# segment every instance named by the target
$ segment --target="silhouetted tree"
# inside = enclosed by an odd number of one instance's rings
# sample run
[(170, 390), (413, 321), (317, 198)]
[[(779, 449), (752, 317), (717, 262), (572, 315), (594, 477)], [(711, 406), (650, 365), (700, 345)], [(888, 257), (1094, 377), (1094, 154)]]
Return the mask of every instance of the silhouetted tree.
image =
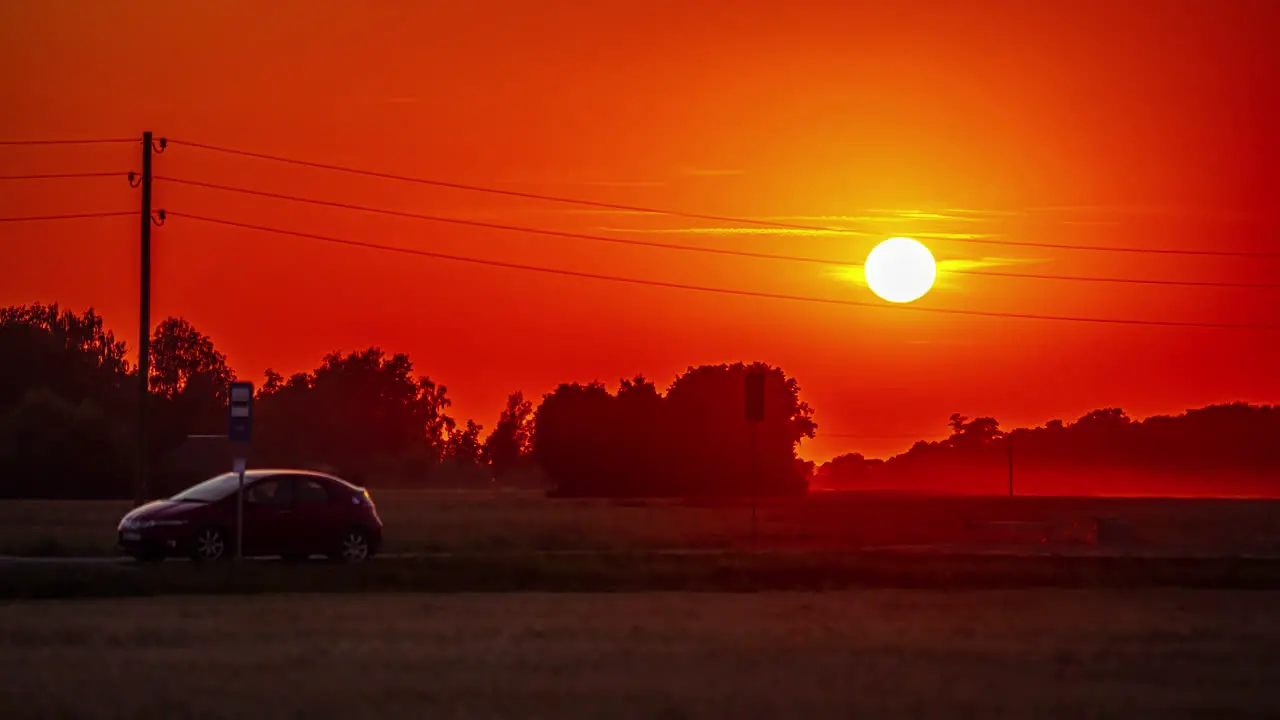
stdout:
[(614, 493), (621, 495), (679, 495), (682, 491), (680, 483), (670, 472), (670, 458), (666, 456), (671, 432), (668, 426), (664, 399), (654, 384), (640, 374), (633, 378), (622, 380), (615, 398), (615, 418), (613, 446), (617, 459), (612, 470)]
[[(764, 495), (803, 493), (807, 486), (806, 478), (800, 477), (795, 464), (797, 446), (802, 439), (814, 437), (816, 429), (811, 408), (799, 398), (799, 383), (779, 369), (761, 363), (702, 366), (689, 369), (674, 381), (665, 396), (667, 413), (674, 436), (665, 456), (671, 458), (675, 473), (688, 494), (721, 495), (744, 495), (754, 492)], [(765, 373), (765, 419), (755, 429), (756, 440), (753, 448), (751, 425), (745, 419), (745, 376), (753, 370)]]
[(799, 385), (780, 370), (759, 363), (750, 367), (766, 373), (766, 420), (757, 427), (757, 442), (752, 445), (752, 429), (745, 419), (745, 377), (749, 366), (741, 364), (692, 368), (674, 381), (664, 397), (643, 376), (623, 381), (615, 397), (601, 383), (562, 385), (545, 397), (535, 416), (534, 456), (555, 485), (557, 494), (576, 496), (627, 496), (766, 495), (804, 493), (812, 467), (797, 459), (796, 448), (801, 438), (812, 437), (816, 428), (810, 407), (799, 399)]
[(277, 462), (299, 465), (325, 464), (349, 475), (387, 476), (428, 471), (440, 462), (453, 421), (446, 413), (449, 403), (445, 387), (413, 374), (413, 365), (406, 354), (386, 355), (377, 347), (347, 354), (330, 353), (312, 373), (296, 373), (286, 381), (272, 371), (258, 394), (258, 431), (264, 454)]
[(874, 486), (878, 479), (878, 472), (884, 464), (883, 460), (865, 458), (861, 453), (851, 453), (838, 456), (820, 466), (815, 473), (814, 486), (826, 489), (864, 489)]
[(449, 434), (446, 444), (446, 456), (455, 462), (471, 465), (477, 465), (481, 463), (483, 443), (479, 440), (482, 426), (469, 419), (462, 428), (456, 428)]
[(532, 453), (532, 442), (534, 413), (532, 404), (524, 399), (523, 394), (518, 391), (509, 395), (507, 403), (493, 429), (484, 442), (483, 451), (484, 457), (491, 467), (496, 478), (502, 480), (511, 474)]
[(30, 497), (115, 497), (127, 495), (131, 456), (128, 452), (136, 403), (124, 343), (116, 340), (92, 308), (79, 315), (52, 303), (0, 308), (0, 495)]
[(228, 387), (237, 377), (228, 366), (224, 355), (216, 349), (211, 339), (196, 329), (184, 319), (170, 317), (158, 325), (151, 338), (152, 366), (150, 388), (158, 406), (154, 413), (152, 438), (163, 448), (174, 448), (185, 436), (193, 434), (217, 434), (225, 432)]
[(562, 384), (545, 396), (535, 413), (533, 444), (534, 457), (555, 485), (556, 494), (572, 496), (601, 494), (602, 485), (608, 486), (619, 460), (611, 447), (614, 419), (614, 398), (600, 382), (588, 384)]
[(22, 400), (29, 388), (44, 388), (73, 403), (90, 400), (109, 413), (126, 411), (134, 396), (130, 392), (129, 367), (125, 359), (125, 344), (105, 328), (102, 318), (92, 308), (79, 315), (56, 305), (34, 304), (0, 309), (0, 402), (0, 407), (10, 406)]
[(128, 496), (132, 467), (129, 436), (115, 419), (108, 416), (91, 400), (70, 401), (44, 388), (28, 390), (21, 401), (0, 412), (0, 495), (8, 497), (63, 498), (107, 498)]

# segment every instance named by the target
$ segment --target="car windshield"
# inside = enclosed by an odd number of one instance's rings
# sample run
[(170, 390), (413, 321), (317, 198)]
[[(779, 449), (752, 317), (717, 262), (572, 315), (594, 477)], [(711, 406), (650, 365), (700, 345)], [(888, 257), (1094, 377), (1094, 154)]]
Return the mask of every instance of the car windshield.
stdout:
[(223, 499), (233, 494), (239, 486), (239, 476), (233, 472), (216, 476), (189, 488), (172, 497), (171, 501), (184, 502), (215, 502)]

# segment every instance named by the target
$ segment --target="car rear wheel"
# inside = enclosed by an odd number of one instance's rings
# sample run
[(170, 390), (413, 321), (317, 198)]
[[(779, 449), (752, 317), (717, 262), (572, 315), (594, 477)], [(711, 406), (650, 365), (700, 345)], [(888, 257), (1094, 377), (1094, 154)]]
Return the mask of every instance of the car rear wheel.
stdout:
[(352, 528), (343, 533), (336, 552), (330, 555), (331, 559), (346, 563), (359, 563), (368, 559), (371, 554), (371, 546), (368, 536), (364, 531), (357, 528)]
[(209, 562), (221, 560), (228, 556), (229, 545), (226, 534), (221, 528), (211, 526), (202, 528), (196, 534), (192, 550), (192, 560), (198, 562)]

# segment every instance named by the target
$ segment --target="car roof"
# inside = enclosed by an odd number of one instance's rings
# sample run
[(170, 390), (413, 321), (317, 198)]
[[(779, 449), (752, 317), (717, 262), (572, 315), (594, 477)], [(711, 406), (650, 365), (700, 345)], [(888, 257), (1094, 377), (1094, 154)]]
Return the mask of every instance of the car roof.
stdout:
[(358, 486), (334, 475), (317, 471), (301, 469), (279, 468), (271, 468), (269, 469), (254, 469), (246, 470), (245, 475), (246, 481), (256, 480), (281, 475), (287, 475), (311, 477), (337, 483), (356, 490), (363, 490)]

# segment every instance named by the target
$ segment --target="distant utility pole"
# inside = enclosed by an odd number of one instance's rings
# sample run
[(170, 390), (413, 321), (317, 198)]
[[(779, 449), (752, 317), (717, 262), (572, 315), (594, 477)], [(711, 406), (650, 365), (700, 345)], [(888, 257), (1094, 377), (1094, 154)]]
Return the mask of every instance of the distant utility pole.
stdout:
[(146, 502), (149, 470), (148, 421), (150, 354), (151, 237), (152, 215), (152, 162), (153, 148), (152, 131), (145, 131), (143, 135), (142, 147), (140, 248), (141, 252), (139, 340), (138, 349), (137, 467), (137, 473), (134, 491), (135, 506)]
[(765, 420), (765, 387), (766, 375), (762, 370), (748, 370), (744, 380), (745, 400), (745, 418), (750, 427), (750, 456), (751, 472), (750, 482), (752, 512), (751, 519), (753, 549), (758, 545), (758, 497), (760, 489), (760, 463), (758, 443), (758, 425)]
[(1013, 439), (1012, 431), (1006, 435), (1007, 458), (1008, 470), (1008, 494), (1011, 499), (1014, 495), (1014, 466)]

